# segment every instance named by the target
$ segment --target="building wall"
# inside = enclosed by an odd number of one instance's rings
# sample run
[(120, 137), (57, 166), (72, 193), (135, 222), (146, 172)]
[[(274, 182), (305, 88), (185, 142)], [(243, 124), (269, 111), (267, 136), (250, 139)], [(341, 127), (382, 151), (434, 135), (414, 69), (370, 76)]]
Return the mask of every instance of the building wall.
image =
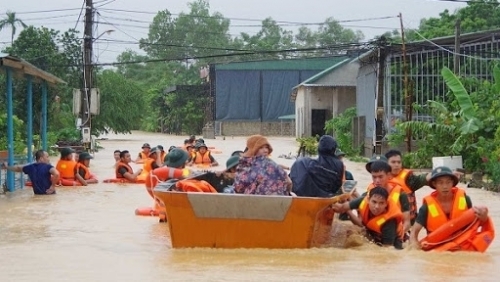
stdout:
[(357, 77), (356, 92), (356, 98), (357, 116), (365, 116), (366, 119), (365, 136), (367, 138), (373, 139), (373, 135), (375, 131), (375, 108), (376, 94), (377, 86), (376, 88), (377, 76), (376, 72), (377, 64), (367, 64), (359, 67), (359, 72)]
[(335, 89), (332, 108), (332, 116), (335, 117), (342, 113), (347, 109), (352, 107), (356, 107), (356, 87), (338, 87)]
[(321, 85), (328, 85), (349, 86), (356, 86), (356, 76), (358, 72), (359, 68), (359, 63), (356, 61), (345, 64), (339, 67), (315, 81), (314, 84)]
[(304, 119), (305, 97), (305, 88), (300, 86), (297, 90), (297, 95), (295, 101), (295, 115), (296, 119), (295, 130), (295, 136), (299, 137), (303, 135), (304, 133)]
[(260, 134), (266, 136), (294, 136), (296, 131), (295, 126), (295, 121), (291, 120), (284, 120), (281, 122), (265, 122), (239, 121), (221, 121), (221, 135), (226, 136), (248, 136), (256, 134)]
[(328, 111), (327, 120), (344, 112), (348, 108), (356, 106), (356, 87), (325, 87), (321, 86), (317, 87), (307, 87), (301, 86), (298, 90), (296, 101), (296, 128), (295, 135), (296, 137), (311, 136), (312, 131), (311, 122), (313, 109), (323, 109)]

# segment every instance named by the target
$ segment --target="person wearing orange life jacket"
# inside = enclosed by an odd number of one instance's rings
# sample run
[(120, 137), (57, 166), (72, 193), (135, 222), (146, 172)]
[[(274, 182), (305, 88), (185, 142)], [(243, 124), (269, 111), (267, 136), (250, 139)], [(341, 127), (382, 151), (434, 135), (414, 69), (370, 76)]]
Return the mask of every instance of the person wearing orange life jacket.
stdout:
[[(175, 170), (184, 169), (184, 171), (181, 178), (187, 178), (190, 174), (189, 170), (185, 169), (186, 164), (189, 157), (187, 153), (183, 150), (178, 148), (173, 148), (167, 155), (165, 161), (165, 166), (172, 169), (167, 177), (162, 178), (158, 177), (160, 181), (166, 181), (169, 177), (174, 178)], [(166, 222), (166, 213), (164, 204), (158, 199), (154, 196), (155, 204), (155, 209), (159, 210), (159, 222)]]
[(163, 159), (161, 159), (161, 152), (158, 148), (154, 147), (149, 153), (149, 157), (144, 162), (143, 167), (143, 171), (148, 172), (160, 167), (163, 165)]
[(157, 145), (156, 147), (159, 151), (160, 159), (162, 163), (165, 161), (165, 158), (167, 154), (167, 152), (165, 152), (164, 147), (161, 145)]
[(75, 167), (75, 179), (80, 182), (83, 186), (87, 186), (89, 184), (93, 184), (98, 183), (98, 180), (91, 174), (89, 169), (90, 161), (90, 160), (94, 158), (88, 153), (87, 152), (83, 152), (79, 154), (79, 159)]
[(74, 171), (76, 164), (76, 162), (73, 157), (74, 150), (68, 147), (64, 148), (60, 151), (60, 159), (57, 163), (56, 165), (56, 169), (60, 174), (60, 178), (63, 179), (67, 179), (74, 180), (75, 176)]
[[(413, 225), (417, 216), (417, 203), (416, 199), (415, 192), (424, 186), (426, 186), (431, 176), (431, 173), (426, 173), (418, 175), (413, 174), (411, 170), (403, 168), (402, 163), (402, 155), (400, 151), (396, 150), (389, 150), (385, 155), (392, 169), (391, 173), (393, 177), (392, 181), (398, 183), (402, 187), (404, 192), (407, 193), (410, 204), (410, 214), (411, 224)], [(462, 176), (460, 172), (455, 171), (454, 174), (458, 177)]]
[[(401, 211), (393, 202), (389, 201), (389, 193), (385, 188), (377, 186), (370, 190), (367, 196), (363, 197), (361, 201), (355, 200), (349, 202), (347, 211), (346, 206), (337, 203), (333, 205), (333, 209), (337, 211), (348, 212), (351, 220), (354, 224), (365, 228), (369, 239), (382, 246), (391, 247), (398, 249), (403, 249), (403, 226), (402, 222), (403, 218)], [(350, 210), (357, 209), (359, 216), (354, 215)]]
[(135, 161), (135, 163), (140, 164), (144, 163), (145, 160), (148, 159), (150, 150), (151, 150), (151, 145), (150, 147), (149, 143), (144, 143), (142, 147), (142, 152), (139, 153)]
[(208, 150), (208, 147), (203, 143), (197, 143), (195, 147), (197, 151), (194, 157), (191, 161), (189, 165), (199, 165), (214, 166), (218, 166), (218, 163), (213, 157)]
[(117, 163), (115, 171), (115, 177), (118, 179), (125, 179), (131, 182), (135, 182), (137, 180), (137, 176), (141, 174), (142, 170), (143, 169), (140, 169), (136, 172), (134, 173), (132, 168), (129, 164), (131, 161), (131, 156), (128, 150), (125, 150), (120, 152), (120, 161)]
[[(403, 218), (404, 234), (409, 230), (411, 226), (410, 213), (410, 206), (407, 194), (403, 190), (401, 186), (396, 182), (392, 181), (391, 168), (389, 164), (387, 163), (387, 159), (383, 156), (374, 155), (370, 160), (365, 166), (366, 170), (372, 175), (372, 182), (367, 188), (367, 193), (371, 189), (377, 186), (385, 188), (389, 193), (389, 201), (394, 202), (400, 209), (403, 214)], [(365, 192), (362, 196), (366, 196)]]
[(428, 234), (430, 234), (441, 226), (445, 224), (449, 221), (459, 217), (468, 210), (473, 208), (478, 219), (482, 222), (488, 221), (488, 208), (481, 206), (473, 207), (471, 199), (466, 194), (464, 190), (456, 187), (459, 181), (457, 176), (447, 167), (437, 167), (431, 173), (431, 177), (428, 185), (436, 191), (423, 198), (423, 203), (419, 210), (416, 221), (411, 231), (410, 242), (413, 247), (420, 249), (421, 247), (418, 236), (422, 228), (426, 229)]

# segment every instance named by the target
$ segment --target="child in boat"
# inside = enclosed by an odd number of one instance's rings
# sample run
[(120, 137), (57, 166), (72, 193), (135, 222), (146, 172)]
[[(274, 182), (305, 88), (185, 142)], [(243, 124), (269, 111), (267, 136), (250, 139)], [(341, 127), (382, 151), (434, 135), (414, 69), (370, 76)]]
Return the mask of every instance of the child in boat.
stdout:
[(235, 176), (236, 170), (239, 162), (240, 156), (231, 156), (226, 162), (226, 170), (221, 172), (208, 172), (199, 179), (204, 180), (211, 184), (217, 191), (217, 192), (222, 193), (226, 191), (230, 191), (227, 193), (231, 193), (234, 189), (231, 189), (234, 183)]
[(419, 210), (415, 223), (411, 231), (410, 240), (412, 247), (420, 249), (421, 247), (418, 236), (423, 227), (430, 233), (431, 233), (445, 223), (460, 216), (469, 209), (473, 208), (479, 221), (486, 222), (488, 219), (488, 208), (481, 206), (477, 207), (473, 207), (471, 200), (466, 194), (464, 190), (456, 187), (459, 181), (458, 177), (447, 167), (437, 167), (432, 172), (428, 185), (436, 191), (423, 198), (423, 203)]
[(77, 165), (76, 163), (75, 168), (75, 179), (79, 182), (84, 186), (86, 186), (89, 184), (93, 184), (98, 183), (98, 181), (95, 177), (90, 171), (89, 168), (90, 164), (90, 160), (94, 158), (87, 152), (83, 152), (79, 154)]
[(268, 157), (273, 150), (267, 139), (261, 135), (253, 135), (248, 138), (247, 143), (248, 150), (240, 160), (236, 172), (234, 185), (236, 193), (264, 195), (290, 195), (292, 183), (286, 172), (281, 167)]
[[(389, 201), (389, 193), (385, 188), (377, 186), (373, 188), (369, 191), (367, 196), (358, 198), (347, 203), (341, 204), (334, 204), (333, 209), (338, 212), (347, 212), (351, 220), (354, 224), (366, 228), (367, 236), (375, 243), (382, 246), (393, 247), (397, 249), (402, 249), (403, 235), (403, 215), (398, 207), (394, 203)], [(351, 210), (358, 209), (359, 216), (354, 215)]]

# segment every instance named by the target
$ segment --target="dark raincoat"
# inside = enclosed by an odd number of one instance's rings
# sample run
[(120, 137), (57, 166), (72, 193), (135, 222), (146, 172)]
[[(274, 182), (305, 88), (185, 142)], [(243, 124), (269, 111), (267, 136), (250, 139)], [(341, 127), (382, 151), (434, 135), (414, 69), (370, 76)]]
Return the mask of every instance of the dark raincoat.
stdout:
[(307, 157), (298, 159), (292, 166), (290, 172), (290, 177), (293, 183), (293, 191), (297, 196), (310, 197), (332, 197), (338, 192), (342, 185), (342, 180), (344, 173), (344, 166), (342, 161), (335, 156), (335, 151), (337, 148), (337, 143), (331, 136), (325, 135), (320, 138), (318, 146), (318, 159), (314, 159)]

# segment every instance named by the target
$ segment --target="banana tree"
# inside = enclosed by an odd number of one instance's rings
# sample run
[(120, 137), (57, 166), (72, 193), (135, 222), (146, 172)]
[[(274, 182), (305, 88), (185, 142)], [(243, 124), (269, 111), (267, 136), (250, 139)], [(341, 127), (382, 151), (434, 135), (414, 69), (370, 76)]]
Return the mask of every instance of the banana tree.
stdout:
[[(498, 93), (500, 93), (500, 68), (495, 68), (493, 72), (495, 79), (495, 83), (483, 82), (478, 85), (479, 89), (470, 95), (458, 77), (448, 68), (444, 67), (441, 73), (451, 95), (451, 102), (428, 101), (427, 105), (428, 111), (434, 118), (434, 122), (416, 121), (409, 121), (400, 123), (396, 126), (397, 132), (388, 139), (400, 141), (406, 130), (410, 130), (417, 139), (418, 150), (407, 155), (411, 165), (424, 167), (430, 165), (431, 158), (435, 156), (462, 155), (467, 166), (473, 169), (481, 166), (481, 157), (492, 148), (489, 144), (493, 138), (492, 134), (497, 130), (500, 119), (500, 113), (497, 118), (487, 114), (488, 110), (484, 109), (485, 104), (490, 107), (490, 111), (499, 112), (500, 110), (494, 110)], [(392, 142), (393, 146), (399, 142)], [(478, 111), (479, 106), (482, 110)]]

